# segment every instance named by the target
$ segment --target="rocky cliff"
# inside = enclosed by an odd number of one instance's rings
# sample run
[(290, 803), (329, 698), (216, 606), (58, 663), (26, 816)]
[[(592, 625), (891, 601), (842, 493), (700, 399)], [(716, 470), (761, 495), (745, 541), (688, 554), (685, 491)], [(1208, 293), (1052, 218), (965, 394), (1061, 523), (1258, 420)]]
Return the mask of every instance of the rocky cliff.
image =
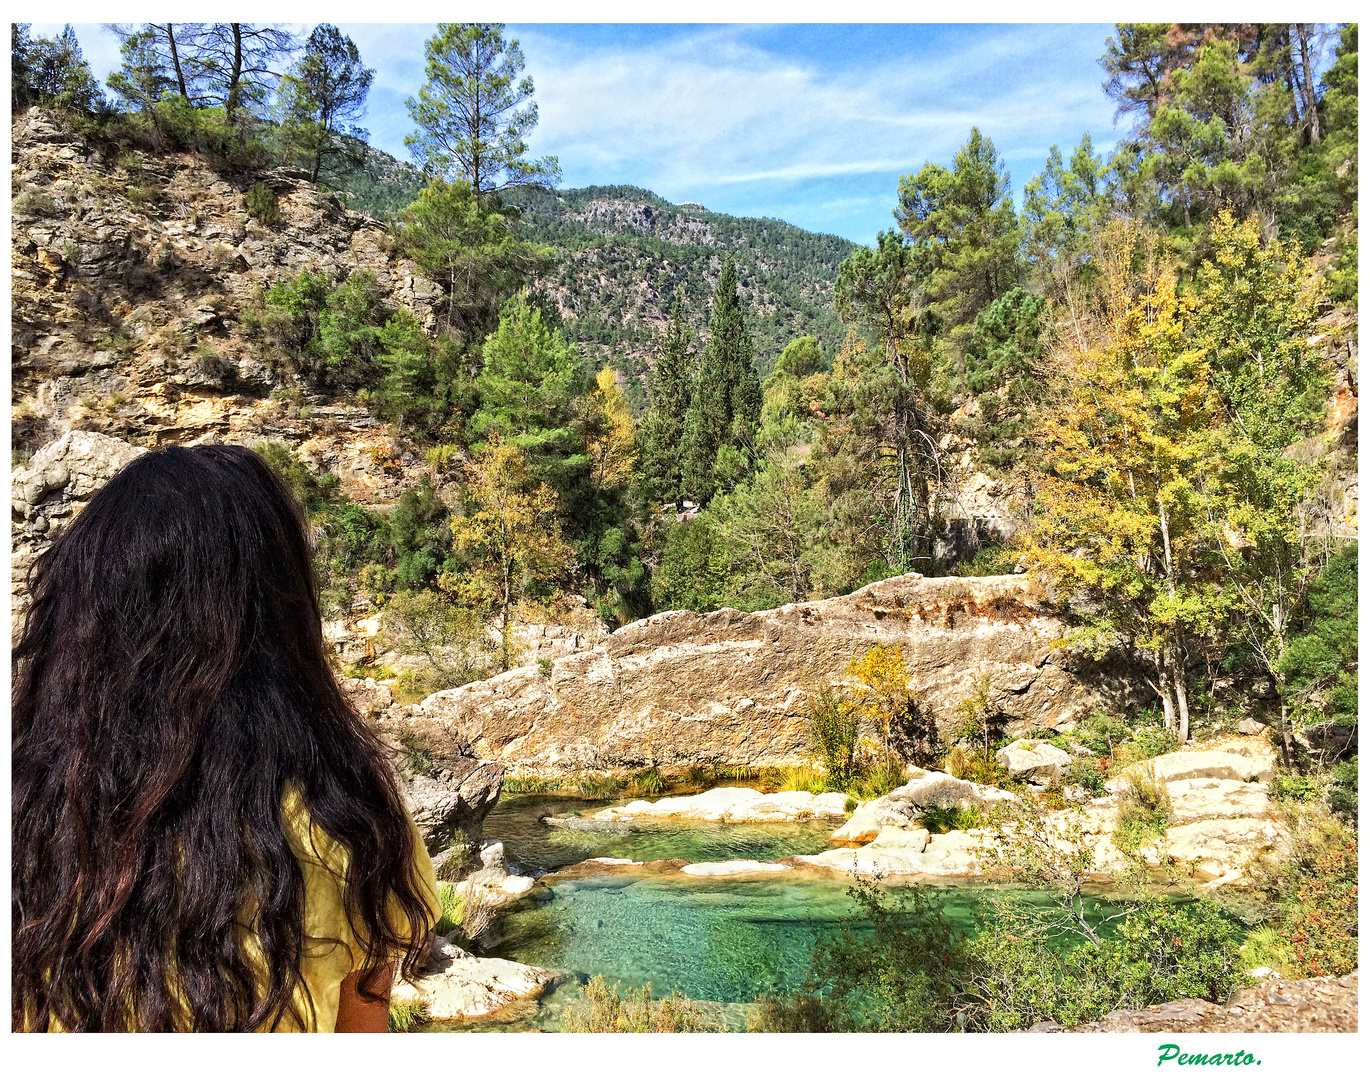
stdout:
[(387, 721), (413, 727), (430, 740), (450, 740), (517, 771), (542, 774), (655, 766), (792, 765), (808, 760), (805, 709), (805, 686), (824, 680), (842, 682), (849, 662), (875, 645), (902, 645), (924, 718), (943, 725), (980, 674), (989, 676), (991, 699), (1009, 733), (1064, 726), (1097, 705), (1122, 706), (1138, 686), (1121, 661), (1092, 662), (1057, 645), (1067, 630), (1026, 577), (932, 578), (911, 574), (868, 585), (852, 595), (747, 614), (729, 608), (708, 614), (665, 612), (623, 627), (597, 645), (553, 660), (549, 671), (534, 665), (433, 695), (417, 707), (390, 706)]

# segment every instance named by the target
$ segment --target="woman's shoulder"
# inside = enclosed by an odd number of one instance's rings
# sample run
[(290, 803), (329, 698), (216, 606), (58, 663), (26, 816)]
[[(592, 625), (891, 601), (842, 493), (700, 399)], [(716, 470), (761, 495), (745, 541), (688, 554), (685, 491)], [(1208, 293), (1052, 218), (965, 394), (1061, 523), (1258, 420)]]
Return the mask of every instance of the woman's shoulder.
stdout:
[(307, 868), (320, 867), (343, 879), (347, 876), (349, 857), (345, 846), (330, 836), (313, 818), (298, 785), (291, 783), (286, 785), (282, 798), (282, 822), (286, 838), (297, 859)]

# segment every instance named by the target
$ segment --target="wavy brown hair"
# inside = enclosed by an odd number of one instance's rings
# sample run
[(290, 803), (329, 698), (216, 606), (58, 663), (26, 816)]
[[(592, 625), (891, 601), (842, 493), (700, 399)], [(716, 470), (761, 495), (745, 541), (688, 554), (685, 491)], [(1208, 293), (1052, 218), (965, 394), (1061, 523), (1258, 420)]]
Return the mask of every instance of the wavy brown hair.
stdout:
[[(349, 853), (343, 897), (356, 937), (367, 945), (359, 967), (379, 967), (402, 955), (401, 971), (412, 975), (432, 923), (416, 878), (413, 836), (384, 749), (342, 695), (327, 664), (304, 515), (281, 481), (255, 453), (237, 446), (162, 449), (136, 459), (103, 487), (33, 568), (23, 634), (13, 652), (12, 837), (12, 1015), (18, 1030), (252, 1030), (276, 1027), (287, 1015), (308, 1026), (293, 998), (302, 981), (305, 900), (302, 871), (287, 839), (282, 805), (288, 789), (297, 790), (313, 823)], [(243, 950), (246, 935), (255, 935), (264, 959), (254, 962)], [(402, 910), (409, 924), (405, 938), (391, 924)]]

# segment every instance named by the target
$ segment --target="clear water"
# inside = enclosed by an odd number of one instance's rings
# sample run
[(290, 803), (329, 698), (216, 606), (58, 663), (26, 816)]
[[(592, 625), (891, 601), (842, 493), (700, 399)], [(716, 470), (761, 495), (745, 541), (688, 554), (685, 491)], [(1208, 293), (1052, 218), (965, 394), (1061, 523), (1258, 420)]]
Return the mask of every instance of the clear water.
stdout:
[[(769, 861), (790, 855), (819, 853), (831, 846), (827, 838), (840, 821), (793, 823), (721, 825), (704, 823), (601, 822), (589, 820), (587, 816), (606, 806), (621, 805), (628, 800), (594, 801), (564, 796), (520, 795), (503, 797), (485, 820), (485, 836), (503, 841), (511, 870), (535, 876), (595, 857), (625, 858), (643, 862), (680, 857), (696, 863), (741, 858)], [(548, 816), (566, 819), (563, 824), (547, 825), (539, 820)]]
[[(803, 979), (815, 939), (855, 912), (846, 879), (802, 871), (723, 878), (697, 878), (662, 869), (631, 868), (585, 876), (551, 877), (499, 920), (487, 945), (491, 954), (566, 973), (539, 1000), (519, 1002), (497, 1015), (464, 1024), (436, 1026), (431, 1030), (556, 1030), (562, 1010), (579, 996), (581, 982), (596, 974), (625, 988), (650, 984), (657, 998), (677, 990), (705, 1005), (713, 1020), (731, 1030), (744, 1030), (748, 1008), (760, 994), (793, 991)], [(597, 856), (638, 859), (685, 858), (695, 862), (749, 857), (764, 860), (827, 849), (831, 825), (659, 825), (577, 822), (566, 825), (541, 825), (539, 817), (593, 811), (606, 803), (542, 796), (518, 796), (502, 801), (486, 820), (486, 835), (504, 840), (508, 859), (525, 872), (544, 872)], [(985, 887), (947, 887), (945, 913), (953, 924), (969, 930), (988, 891)], [(1029, 904), (1045, 904), (1045, 897), (1022, 891), (1021, 898)]]

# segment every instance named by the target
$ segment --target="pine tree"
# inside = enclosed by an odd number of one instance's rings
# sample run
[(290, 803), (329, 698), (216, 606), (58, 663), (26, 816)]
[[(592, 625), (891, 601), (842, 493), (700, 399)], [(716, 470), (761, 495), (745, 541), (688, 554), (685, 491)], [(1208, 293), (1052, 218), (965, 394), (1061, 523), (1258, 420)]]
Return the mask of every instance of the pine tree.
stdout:
[(701, 359), (694, 400), (686, 417), (682, 468), (685, 493), (703, 505), (739, 471), (739, 462), (749, 451), (759, 423), (762, 396), (759, 379), (752, 365), (753, 347), (737, 285), (736, 271), (730, 255), (725, 260), (714, 296), (709, 325), (710, 339)]
[(681, 448), (684, 436), (686, 418), (694, 397), (696, 372), (692, 335), (685, 318), (684, 289), (681, 285), (677, 290), (670, 320), (658, 353), (656, 364), (648, 379), (652, 405), (642, 420), (640, 443), (642, 483), (651, 501), (679, 504), (683, 497), (682, 490)]

